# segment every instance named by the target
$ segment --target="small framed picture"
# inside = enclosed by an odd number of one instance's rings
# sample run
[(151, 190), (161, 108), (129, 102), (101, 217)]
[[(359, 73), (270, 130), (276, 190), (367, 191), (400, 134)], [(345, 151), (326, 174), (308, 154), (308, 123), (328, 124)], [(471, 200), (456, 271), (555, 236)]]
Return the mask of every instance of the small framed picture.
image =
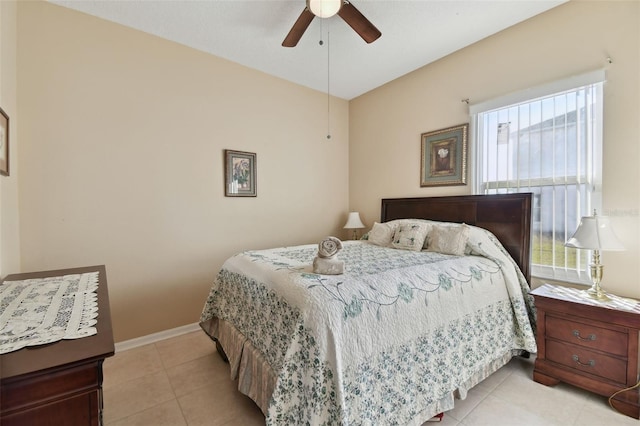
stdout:
[(9, 176), (9, 118), (7, 114), (0, 107), (0, 174), (5, 176)]
[(455, 185), (466, 185), (467, 140), (468, 128), (468, 123), (452, 127), (421, 134), (421, 187)]
[(229, 150), (224, 150), (225, 156), (225, 196), (232, 197), (257, 197), (256, 184), (256, 154), (248, 152)]

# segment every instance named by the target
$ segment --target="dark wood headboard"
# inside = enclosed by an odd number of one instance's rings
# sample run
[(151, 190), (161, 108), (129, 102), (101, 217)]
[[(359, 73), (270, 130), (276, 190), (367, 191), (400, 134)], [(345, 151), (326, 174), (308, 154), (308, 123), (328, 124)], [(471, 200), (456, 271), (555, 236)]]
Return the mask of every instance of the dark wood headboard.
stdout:
[(528, 283), (530, 284), (530, 249), (531, 227), (531, 193), (518, 193), (516, 194), (480, 195), (413, 198), (382, 199), (381, 222), (406, 218), (426, 219), (440, 221), (464, 223), (487, 229), (497, 237), (519, 266)]

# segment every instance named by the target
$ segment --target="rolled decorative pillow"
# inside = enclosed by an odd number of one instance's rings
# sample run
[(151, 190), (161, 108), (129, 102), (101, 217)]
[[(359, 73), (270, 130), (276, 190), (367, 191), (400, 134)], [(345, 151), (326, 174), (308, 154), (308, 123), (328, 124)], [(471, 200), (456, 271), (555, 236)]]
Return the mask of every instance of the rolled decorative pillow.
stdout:
[(344, 273), (344, 261), (337, 259), (337, 254), (343, 247), (342, 242), (336, 237), (329, 236), (321, 241), (318, 246), (318, 255), (314, 258), (313, 265), (313, 271), (318, 274), (335, 275)]
[(341, 240), (333, 236), (329, 236), (324, 239), (319, 243), (318, 248), (318, 257), (323, 258), (333, 258), (343, 247)]

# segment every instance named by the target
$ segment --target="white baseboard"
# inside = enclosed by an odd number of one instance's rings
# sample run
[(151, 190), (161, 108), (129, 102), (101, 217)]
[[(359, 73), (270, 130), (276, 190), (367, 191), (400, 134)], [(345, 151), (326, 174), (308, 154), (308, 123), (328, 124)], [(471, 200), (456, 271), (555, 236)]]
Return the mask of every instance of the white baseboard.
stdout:
[(187, 325), (167, 330), (132, 339), (116, 343), (115, 344), (115, 353), (135, 348), (141, 346), (153, 343), (170, 338), (175, 337), (195, 331), (200, 330), (201, 329), (198, 323), (193, 323)]

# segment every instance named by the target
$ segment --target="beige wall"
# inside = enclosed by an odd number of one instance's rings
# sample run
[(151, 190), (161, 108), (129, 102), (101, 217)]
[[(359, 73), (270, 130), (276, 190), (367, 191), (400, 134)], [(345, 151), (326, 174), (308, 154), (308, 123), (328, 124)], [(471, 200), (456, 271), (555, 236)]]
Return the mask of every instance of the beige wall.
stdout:
[[(21, 127), (20, 190), (21, 270), (26, 271), (106, 263), (116, 341), (120, 341), (197, 322), (211, 283), (225, 258), (240, 250), (303, 243), (314, 243), (330, 233), (345, 237), (341, 228), (348, 213), (348, 106), (345, 100), (332, 99), (332, 139), (327, 141), (326, 95), (162, 39), (61, 7), (41, 2), (23, 2), (18, 5), (18, 86)], [(226, 198), (223, 191), (223, 152), (225, 148), (257, 153), (257, 198)]]
[[(367, 225), (380, 218), (380, 198), (391, 197), (452, 195), (471, 193), (472, 185), (434, 188), (420, 188), (420, 133), (469, 122), (468, 107), (460, 100), (469, 98), (471, 102), (479, 102), (562, 78), (606, 67), (604, 134), (604, 162), (603, 179), (604, 211), (612, 216), (612, 223), (628, 251), (604, 253), (605, 273), (603, 284), (607, 289), (621, 295), (640, 297), (640, 249), (640, 173), (640, 119), (640, 1), (599, 2), (593, 1), (572, 1), (473, 45), (364, 95), (350, 102), (350, 164), (350, 207), (360, 211)], [(608, 65), (606, 58), (610, 56), (614, 62)]]
[(17, 41), (16, 18), (17, 10), (16, 3), (12, 1), (0, 1), (0, 106), (9, 117), (10, 135), (9, 168), (10, 176), (0, 176), (0, 277), (19, 269), (20, 263), (19, 218), (18, 209), (18, 130), (16, 79), (16, 47)]
[[(5, 49), (7, 5), (2, 1), (1, 103), (13, 102), (14, 116), (20, 116), (20, 165), (12, 152), (12, 170), (20, 169), (20, 241), (14, 236), (18, 214), (16, 190), (7, 190), (9, 179), (0, 177), (2, 274), (14, 272), (16, 261), (5, 262), (5, 254), (22, 261), (21, 271), (99, 264), (107, 264), (116, 339), (120, 341), (197, 321), (208, 287), (225, 258), (239, 250), (314, 241), (331, 232), (347, 238), (341, 227), (349, 207), (360, 211), (367, 225), (379, 218), (380, 198), (466, 194), (472, 187), (419, 188), (420, 133), (469, 121), (465, 98), (477, 102), (606, 65), (604, 202), (628, 251), (605, 254), (607, 288), (620, 294), (640, 297), (639, 271), (639, 105), (639, 2), (572, 2), (487, 39), (349, 102), (333, 99), (332, 112), (333, 138), (327, 142), (324, 116), (326, 96), (197, 51), (50, 4), (23, 2), (17, 7), (19, 111), (15, 111), (16, 96), (4, 81), (17, 66)], [(258, 153), (258, 198), (236, 199), (223, 197), (222, 151), (225, 147)]]

